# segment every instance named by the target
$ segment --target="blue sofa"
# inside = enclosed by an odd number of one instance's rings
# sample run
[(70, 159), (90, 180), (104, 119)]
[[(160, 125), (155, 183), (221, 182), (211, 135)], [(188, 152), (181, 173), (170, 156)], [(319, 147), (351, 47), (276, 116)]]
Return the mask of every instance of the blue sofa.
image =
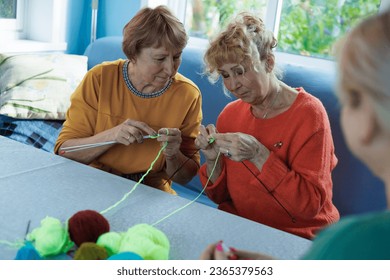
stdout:
[[(294, 87), (302, 86), (310, 93), (319, 98), (323, 103), (328, 113), (331, 125), (336, 154), (339, 160), (338, 164), (333, 173), (334, 192), (333, 201), (338, 208), (342, 216), (386, 209), (386, 202), (383, 184), (358, 160), (351, 154), (346, 146), (339, 124), (339, 106), (334, 93), (335, 76), (334, 63), (329, 61), (277, 53), (276, 58), (277, 64), (284, 72), (282, 80), (287, 84)], [(206, 46), (203, 40), (191, 38), (183, 53), (183, 57), (179, 72), (188, 77), (198, 85), (202, 93), (203, 103), (203, 113), (204, 117), (203, 124), (215, 123), (219, 113), (228, 102), (233, 101), (223, 94), (221, 83), (214, 85), (210, 84), (206, 76), (202, 76), (203, 66), (203, 54)], [(97, 40), (86, 48), (85, 54), (88, 58), (88, 69), (104, 61), (115, 60), (119, 58), (125, 58), (121, 48), (121, 37), (105, 37)], [(193, 200), (203, 188), (199, 180), (196, 176), (192, 181), (184, 186), (174, 184), (174, 188), (179, 195)], [(203, 194), (197, 201), (215, 207), (215, 205)], [(47, 146), (53, 145), (57, 134), (53, 133), (54, 137), (46, 145), (46, 150), (50, 150)], [(0, 117), (0, 135), (4, 124)], [(13, 120), (7, 119), (8, 127)]]

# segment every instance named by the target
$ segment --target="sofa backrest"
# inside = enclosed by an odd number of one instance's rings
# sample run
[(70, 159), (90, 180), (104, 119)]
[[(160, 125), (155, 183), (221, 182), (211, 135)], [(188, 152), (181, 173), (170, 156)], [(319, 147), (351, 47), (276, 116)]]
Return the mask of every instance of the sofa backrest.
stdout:
[(342, 216), (381, 210), (386, 209), (386, 198), (383, 184), (379, 179), (375, 177), (367, 167), (351, 153), (346, 145), (340, 125), (340, 106), (334, 91), (336, 80), (336, 76), (335, 63), (331, 61), (326, 61), (318, 59), (300, 57), (301, 64), (296, 62), (291, 62), (297, 59), (293, 56), (287, 56), (282, 54), (276, 59), (283, 64), (284, 72), (283, 82), (293, 87), (302, 86), (308, 92), (320, 99), (327, 111), (331, 126), (336, 155), (338, 159), (338, 163), (332, 174), (333, 182), (334, 186), (333, 191), (333, 201), (339, 210)]
[[(308, 92), (320, 99), (326, 108), (330, 121), (338, 164), (333, 173), (333, 181), (334, 185), (333, 200), (342, 216), (386, 209), (386, 202), (383, 183), (375, 177), (371, 173), (363, 164), (352, 155), (346, 146), (339, 124), (339, 105), (334, 94), (335, 74), (334, 63), (325, 61), (276, 53), (276, 63), (284, 72), (282, 80), (287, 84), (293, 87), (303, 87)], [(223, 94), (221, 81), (213, 86), (203, 74), (203, 54), (206, 46), (203, 41), (192, 38), (183, 53), (182, 63), (178, 71), (198, 85), (202, 94), (203, 124), (216, 123), (217, 116), (227, 103), (233, 101)], [(100, 62), (125, 58), (121, 47), (122, 37), (105, 37), (97, 40), (87, 48), (85, 54), (89, 58), (88, 63), (89, 69)], [(184, 187), (190, 191), (197, 193), (203, 188), (197, 176)]]

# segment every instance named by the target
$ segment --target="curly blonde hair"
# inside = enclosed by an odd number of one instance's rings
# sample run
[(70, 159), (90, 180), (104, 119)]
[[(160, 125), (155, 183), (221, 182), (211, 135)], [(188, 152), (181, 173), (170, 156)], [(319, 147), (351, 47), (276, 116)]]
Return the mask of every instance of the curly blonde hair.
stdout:
[(272, 32), (268, 30), (266, 30), (265, 25), (261, 19), (250, 13), (244, 12), (246, 13), (240, 13), (215, 39), (210, 42), (210, 46), (206, 51), (204, 56), (205, 68), (205, 73), (209, 75), (210, 81), (215, 82), (219, 79), (219, 75), (218, 68), (227, 63), (236, 63), (240, 65), (250, 63), (256, 71), (258, 71), (263, 60), (266, 62), (270, 57), (274, 58), (273, 50), (277, 45), (277, 41)]

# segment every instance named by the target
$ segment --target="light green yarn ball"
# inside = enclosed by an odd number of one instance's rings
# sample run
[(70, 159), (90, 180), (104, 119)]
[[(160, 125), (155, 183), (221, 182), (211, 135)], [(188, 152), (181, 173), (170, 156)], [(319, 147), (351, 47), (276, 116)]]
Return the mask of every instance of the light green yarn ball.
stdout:
[(109, 256), (111, 256), (118, 253), (121, 243), (123, 235), (123, 233), (112, 232), (108, 232), (99, 236), (98, 240), (97, 240), (96, 244), (106, 249), (107, 252)]
[(169, 257), (170, 244), (168, 239), (164, 233), (150, 225), (144, 224), (138, 224), (128, 229), (128, 230), (123, 236), (121, 244), (119, 249), (119, 253), (124, 252), (131, 252), (135, 253), (139, 255), (145, 260), (167, 260)]
[(74, 246), (74, 243), (70, 240), (67, 228), (63, 226), (60, 220), (50, 217), (45, 217), (41, 222), (41, 227), (34, 229), (31, 233), (27, 235), (26, 239), (32, 242), (34, 247), (39, 253), (43, 257), (69, 252), (67, 251)]

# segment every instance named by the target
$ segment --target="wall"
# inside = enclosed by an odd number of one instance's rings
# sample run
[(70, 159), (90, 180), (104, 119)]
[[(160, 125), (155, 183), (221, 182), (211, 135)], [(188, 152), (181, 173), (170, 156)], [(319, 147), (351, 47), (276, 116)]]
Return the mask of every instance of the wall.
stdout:
[[(83, 54), (90, 41), (91, 33), (91, 17), (92, 13), (91, 8), (92, 0), (69, 0), (68, 5), (67, 26), (66, 39), (68, 43), (67, 53), (76, 54)], [(139, 9), (141, 4), (141, 0), (99, 0), (99, 4), (97, 26), (97, 38), (109, 36), (117, 36), (122, 34), (122, 30), (124, 26), (135, 14)]]
[(118, 36), (122, 35), (122, 30), (124, 26), (136, 13), (140, 8), (140, 0), (100, 0), (99, 3), (98, 19), (97, 32), (97, 38), (109, 36)]

